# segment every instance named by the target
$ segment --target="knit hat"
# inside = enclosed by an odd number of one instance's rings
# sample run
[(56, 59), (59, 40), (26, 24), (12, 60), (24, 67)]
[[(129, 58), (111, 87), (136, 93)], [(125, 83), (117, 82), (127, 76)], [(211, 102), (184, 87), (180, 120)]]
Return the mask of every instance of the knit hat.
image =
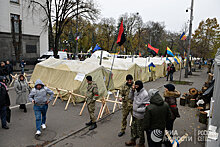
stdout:
[(135, 86), (136, 85), (140, 86), (139, 87), (135, 89), (139, 92), (143, 87), (143, 85), (142, 81), (139, 80), (135, 82)]
[(175, 90), (175, 86), (172, 84), (167, 84), (163, 86), (169, 90), (167, 91), (174, 91)]
[(126, 80), (133, 80), (133, 79), (132, 75), (128, 74), (126, 77)]

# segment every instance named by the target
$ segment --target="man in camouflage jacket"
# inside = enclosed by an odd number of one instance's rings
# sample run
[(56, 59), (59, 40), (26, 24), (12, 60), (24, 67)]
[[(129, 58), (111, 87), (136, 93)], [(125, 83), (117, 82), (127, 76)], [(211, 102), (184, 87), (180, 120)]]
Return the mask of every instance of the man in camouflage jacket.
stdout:
[(96, 122), (96, 118), (94, 113), (95, 111), (95, 103), (98, 98), (99, 94), (98, 96), (98, 89), (97, 85), (93, 80), (92, 82), (92, 78), (91, 76), (87, 76), (86, 79), (87, 79), (88, 87), (87, 86), (86, 101), (88, 110), (90, 117), (90, 119), (91, 121), (85, 124), (88, 126), (92, 126), (88, 129), (91, 130), (92, 130), (96, 128), (97, 127)]
[(121, 130), (118, 135), (120, 137), (124, 135), (126, 129), (127, 123), (127, 116), (128, 116), (130, 112), (132, 116), (133, 105), (132, 107), (132, 105), (133, 101), (132, 100), (128, 98), (128, 96), (133, 84), (133, 79), (132, 74), (131, 76), (130, 74), (126, 76), (126, 82), (122, 87), (120, 91), (122, 98), (120, 98), (120, 101), (122, 101), (122, 115)]

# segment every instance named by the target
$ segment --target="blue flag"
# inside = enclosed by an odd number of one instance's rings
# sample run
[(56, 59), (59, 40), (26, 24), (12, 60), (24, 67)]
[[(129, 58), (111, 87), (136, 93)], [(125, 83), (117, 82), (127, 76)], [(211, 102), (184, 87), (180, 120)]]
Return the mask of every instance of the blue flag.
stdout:
[(99, 44), (96, 44), (95, 48), (93, 49), (93, 53), (94, 52), (101, 49), (102, 48), (97, 45)]
[(150, 66), (151, 67), (155, 68), (156, 67), (153, 63), (152, 61), (148, 66), (149, 68), (149, 72), (151, 72)]
[(174, 59), (174, 60), (178, 65), (180, 63), (180, 59), (175, 56)]

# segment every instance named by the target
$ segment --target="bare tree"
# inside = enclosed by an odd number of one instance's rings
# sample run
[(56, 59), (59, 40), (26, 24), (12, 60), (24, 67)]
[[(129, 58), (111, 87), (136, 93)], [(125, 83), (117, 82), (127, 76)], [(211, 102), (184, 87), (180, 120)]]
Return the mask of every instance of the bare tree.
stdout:
[(42, 8), (44, 11), (46, 15), (47, 19), (47, 24), (49, 31), (49, 36), (50, 50), (52, 47), (54, 54), (54, 56), (57, 57), (60, 37), (66, 24), (74, 18), (79, 16), (89, 19), (93, 20), (97, 18), (99, 11), (92, 0), (29, 0), (30, 8), (34, 9), (38, 8)]
[(111, 46), (110, 44), (114, 41), (115, 24), (115, 19), (113, 18), (104, 18), (100, 21), (99, 25), (102, 37), (105, 40), (106, 44), (105, 46), (107, 50), (110, 50)]

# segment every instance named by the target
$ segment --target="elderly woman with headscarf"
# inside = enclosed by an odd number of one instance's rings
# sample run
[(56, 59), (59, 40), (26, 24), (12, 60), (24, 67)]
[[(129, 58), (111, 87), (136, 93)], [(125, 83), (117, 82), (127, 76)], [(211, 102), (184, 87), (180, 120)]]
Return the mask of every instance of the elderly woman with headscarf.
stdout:
[(17, 96), (16, 100), (16, 104), (20, 105), (20, 107), (19, 108), (24, 110), (25, 114), (27, 112), (26, 105), (26, 104), (28, 101), (28, 93), (29, 95), (28, 85), (23, 75), (22, 76), (21, 74), (15, 82), (14, 86)]

